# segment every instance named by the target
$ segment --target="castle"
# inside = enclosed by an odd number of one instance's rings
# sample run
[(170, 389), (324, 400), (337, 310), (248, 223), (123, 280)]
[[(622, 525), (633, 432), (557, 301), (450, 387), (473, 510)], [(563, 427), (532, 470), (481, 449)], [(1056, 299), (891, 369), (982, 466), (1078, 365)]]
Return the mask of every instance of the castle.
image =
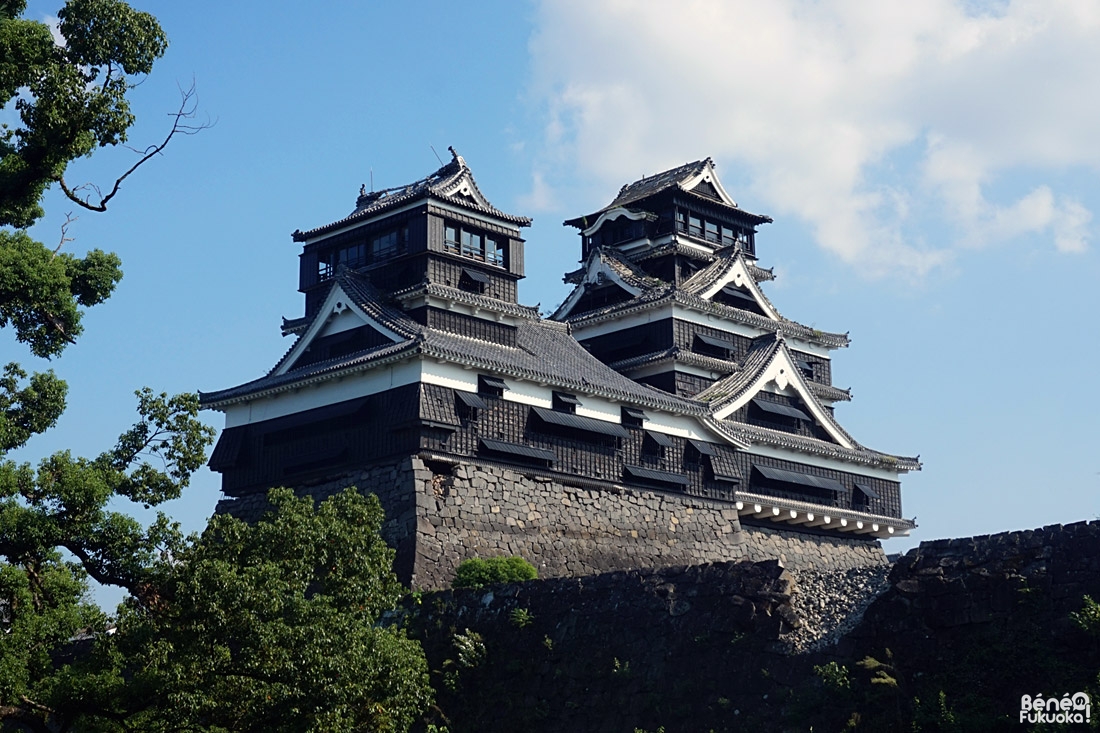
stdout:
[(920, 468), (919, 460), (867, 449), (841, 428), (833, 408), (851, 395), (831, 384), (831, 351), (848, 345), (848, 335), (819, 331), (782, 317), (760, 287), (774, 275), (757, 264), (756, 229), (771, 219), (742, 210), (725, 191), (709, 158), (625, 185), (604, 208), (565, 223), (581, 233), (581, 267), (565, 276), (574, 289), (549, 320), (517, 300), (517, 282), (524, 277), (524, 217), (500, 212), (482, 193), (464, 159), (452, 150), (452, 161), (412, 185), (361, 193), (348, 217), (292, 236), (302, 244), (299, 281), (306, 313), (282, 324), (294, 343), (265, 377), (234, 387), (200, 395), (204, 407), (225, 412), (225, 427), (208, 464), (223, 475), (221, 511), (253, 519), (265, 509), (267, 488), (285, 484), (319, 499), (350, 484), (378, 495), (387, 513), (385, 537), (397, 550), (396, 569), (404, 581), (421, 588), (444, 587), (465, 557), (518, 553), (538, 566), (544, 576), (580, 575), (631, 567), (679, 565), (718, 560), (779, 558), (789, 566), (834, 568), (883, 562), (880, 539), (906, 534), (915, 524), (902, 516), (899, 475)]

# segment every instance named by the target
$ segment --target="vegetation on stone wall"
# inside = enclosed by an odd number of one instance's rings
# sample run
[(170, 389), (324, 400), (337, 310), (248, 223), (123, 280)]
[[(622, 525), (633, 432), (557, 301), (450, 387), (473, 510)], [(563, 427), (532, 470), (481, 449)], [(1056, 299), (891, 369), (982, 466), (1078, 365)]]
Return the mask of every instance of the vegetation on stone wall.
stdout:
[(472, 558), (465, 560), (458, 565), (452, 587), (457, 589), (462, 588), (478, 588), (499, 583), (520, 582), (537, 578), (538, 574), (536, 568), (524, 558), (517, 556), (506, 556), (508, 557)]

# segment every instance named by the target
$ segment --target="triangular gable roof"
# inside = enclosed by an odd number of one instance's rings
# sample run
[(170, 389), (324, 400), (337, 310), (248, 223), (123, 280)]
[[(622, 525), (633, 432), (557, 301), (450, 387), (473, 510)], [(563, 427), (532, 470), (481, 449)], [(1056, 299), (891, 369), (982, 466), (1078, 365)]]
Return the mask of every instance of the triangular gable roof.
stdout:
[(613, 250), (599, 247), (591, 251), (580, 273), (580, 281), (551, 317), (554, 321), (566, 318), (587, 291), (594, 286), (603, 286), (609, 283), (616, 285), (632, 296), (636, 297), (646, 290), (664, 284), (659, 280), (649, 276)]
[(652, 176), (647, 176), (623, 186), (612, 202), (590, 216), (567, 220), (565, 224), (587, 229), (589, 221), (594, 221), (600, 213), (622, 207), (623, 208), (673, 187), (689, 193), (702, 183), (709, 184), (714, 193), (696, 193), (701, 197), (714, 202), (714, 194), (721, 203), (738, 210), (762, 223), (773, 221), (770, 217), (751, 213), (742, 210), (723, 187), (715, 172), (715, 164), (710, 157), (667, 170)]
[(374, 329), (394, 343), (405, 341), (417, 337), (418, 331), (414, 323), (402, 313), (383, 305), (377, 291), (369, 281), (352, 271), (342, 270), (335, 279), (324, 301), (302, 333), (288, 351), (270, 372), (268, 376), (277, 376), (289, 373), (313, 341), (325, 335), (332, 317), (349, 312), (360, 319), (362, 324)]
[(621, 207), (648, 197), (673, 186), (685, 191), (690, 191), (703, 182), (709, 183), (717, 194), (722, 203), (736, 208), (737, 204), (725, 190), (717, 177), (713, 160), (709, 157), (667, 170), (652, 176), (647, 176), (623, 186), (616, 197), (607, 208)]
[(480, 190), (465, 160), (451, 147), (452, 160), (428, 176), (413, 183), (372, 192), (362, 191), (357, 200), (355, 210), (345, 218), (332, 223), (303, 232), (298, 230), (292, 234), (294, 241), (301, 242), (357, 221), (371, 218), (398, 205), (428, 196), (491, 216), (521, 227), (530, 226), (531, 218), (508, 214), (494, 207)]
[(743, 362), (741, 371), (719, 381), (696, 395), (696, 399), (707, 401), (710, 405), (713, 419), (723, 420), (748, 402), (773, 381), (780, 390), (792, 389), (796, 392), (810, 411), (812, 417), (830, 436), (838, 444), (847, 449), (858, 449), (862, 447), (841, 427), (812, 391), (797, 367), (782, 335), (776, 334), (770, 337), (760, 337)]
[(762, 291), (748, 265), (743, 253), (739, 250), (732, 254), (725, 254), (695, 274), (682, 284), (681, 289), (710, 301), (724, 286), (731, 285), (748, 291), (766, 316), (778, 321), (784, 320)]

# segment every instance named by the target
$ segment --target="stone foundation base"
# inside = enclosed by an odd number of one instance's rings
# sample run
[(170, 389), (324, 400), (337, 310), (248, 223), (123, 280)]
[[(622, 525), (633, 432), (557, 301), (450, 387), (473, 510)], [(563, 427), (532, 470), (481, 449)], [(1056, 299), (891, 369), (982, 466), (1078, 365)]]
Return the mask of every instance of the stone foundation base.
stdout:
[[(457, 565), (466, 558), (520, 555), (537, 567), (541, 577), (574, 577), (635, 568), (655, 568), (742, 559), (757, 560), (778, 559), (788, 569), (843, 569), (887, 562), (879, 542), (741, 524), (732, 503), (657, 491), (613, 486), (573, 486), (537, 474), (491, 464), (439, 465), (411, 457), (296, 488), (320, 501), (350, 485), (379, 496), (387, 515), (382, 533), (397, 552), (395, 567), (403, 582), (421, 590), (448, 587)], [(266, 500), (258, 495), (220, 503), (218, 509), (253, 522), (266, 510)]]

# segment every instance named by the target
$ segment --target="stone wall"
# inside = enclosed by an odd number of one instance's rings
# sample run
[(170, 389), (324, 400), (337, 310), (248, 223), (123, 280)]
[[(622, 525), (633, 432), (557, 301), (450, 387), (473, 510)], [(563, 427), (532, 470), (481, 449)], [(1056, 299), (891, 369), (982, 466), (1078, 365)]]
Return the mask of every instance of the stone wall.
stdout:
[[(554, 579), (424, 595), (407, 608), (412, 635), (424, 643), (437, 692), (438, 721), (455, 733), (490, 730), (557, 731), (742, 731), (849, 730), (1000, 731), (1063, 729), (1020, 725), (1021, 695), (1055, 698), (1085, 690), (1092, 699), (1092, 728), (1100, 695), (1100, 624), (1081, 625), (1084, 596), (1100, 599), (1100, 521), (994, 535), (923, 543), (890, 566), (826, 572), (789, 572), (774, 562), (741, 562), (610, 573), (581, 579)], [(464, 664), (459, 641), (484, 653)]]
[(458, 563), (469, 557), (520, 555), (537, 566), (542, 577), (580, 576), (639, 567), (660, 567), (740, 558), (744, 552), (737, 513), (731, 505), (711, 500), (641, 490), (567, 486), (547, 478), (527, 476), (502, 466), (459, 464), (450, 476), (437, 476), (426, 469), (416, 488), (421, 530), (416, 552), (415, 580), (420, 587), (446, 587)]
[(830, 571), (888, 564), (881, 544), (877, 540), (842, 536), (822, 532), (798, 531), (794, 529), (779, 529), (763, 525), (743, 525), (745, 559), (756, 561), (778, 559), (784, 567), (795, 570), (809, 570)]
[[(398, 552), (396, 567), (402, 581), (421, 589), (448, 587), (458, 564), (466, 558), (519, 555), (536, 565), (541, 577), (575, 577), (636, 568), (654, 568), (744, 559), (757, 561), (776, 559), (786, 568), (832, 570), (883, 564), (886, 557), (877, 541), (762, 526), (742, 526), (732, 503), (680, 494), (606, 485), (571, 485), (492, 463), (446, 466), (411, 457), (297, 487), (299, 492), (321, 500), (351, 484), (379, 496), (386, 511), (385, 538)], [(266, 508), (266, 501), (258, 495), (225, 502), (218, 509), (254, 522)]]

